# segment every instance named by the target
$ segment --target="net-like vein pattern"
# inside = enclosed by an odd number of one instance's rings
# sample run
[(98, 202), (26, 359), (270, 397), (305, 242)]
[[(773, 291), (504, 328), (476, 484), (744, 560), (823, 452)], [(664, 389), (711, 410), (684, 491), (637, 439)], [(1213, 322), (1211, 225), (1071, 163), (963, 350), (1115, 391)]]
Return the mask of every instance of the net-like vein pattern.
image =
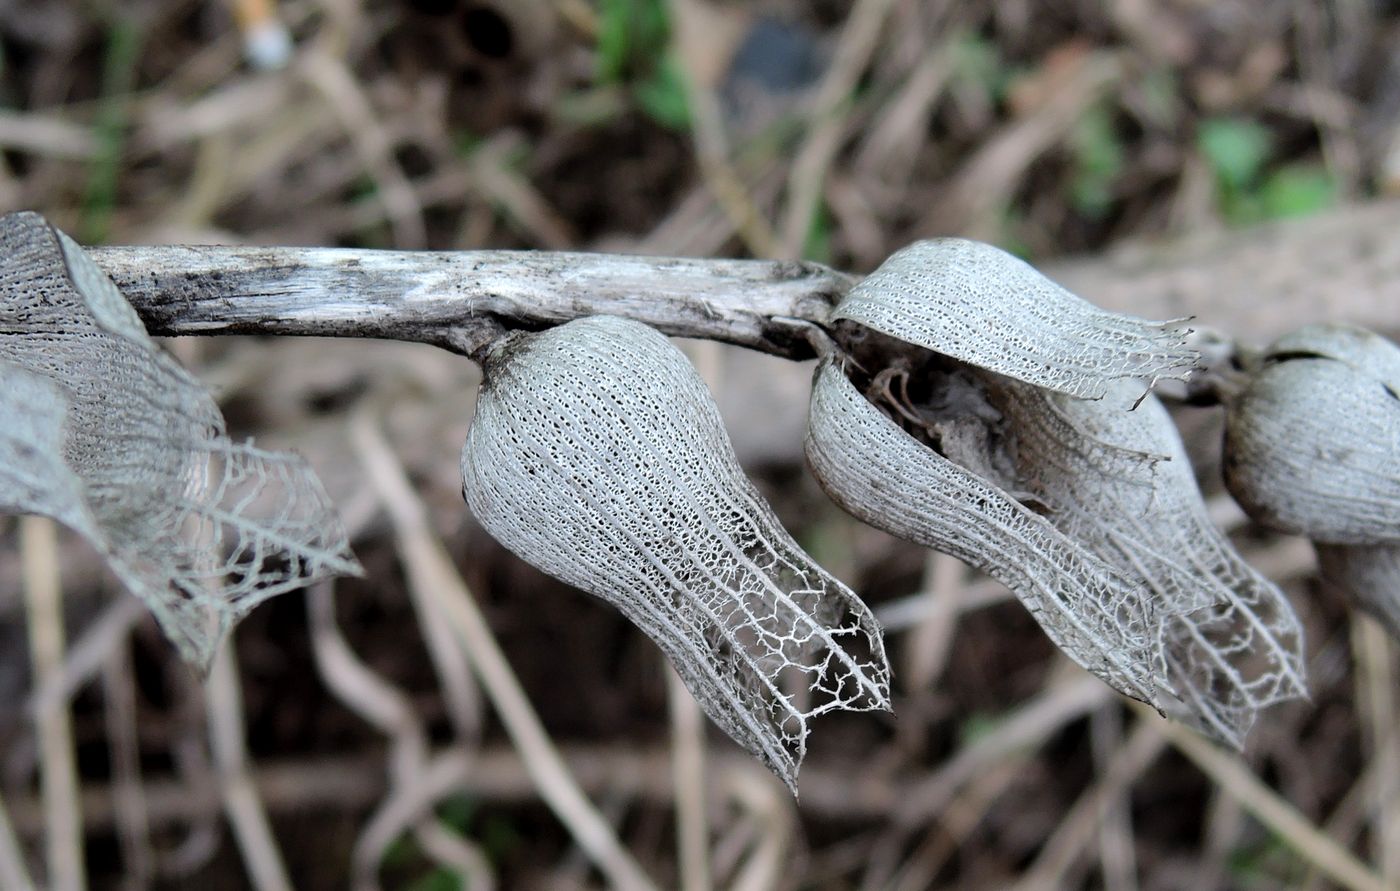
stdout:
[(1184, 379), (1197, 364), (1198, 353), (1184, 345), (1189, 329), (1178, 322), (1151, 322), (1102, 310), (1074, 295), (1017, 258), (993, 246), (971, 240), (946, 238), (917, 242), (898, 251), (850, 291), (833, 312), (832, 319), (848, 319), (904, 341), (1019, 380), (1075, 396), (1095, 399), (1104, 395), (1112, 382), (1122, 379)]
[(89, 536), (94, 525), (82, 497), (82, 482), (63, 461), (63, 449), (68, 403), (63, 390), (47, 378), (7, 362), (0, 362), (0, 513), (13, 514), (34, 512), (34, 505), (45, 505), (45, 514)]
[[(0, 502), (7, 509), (53, 516), (88, 537), (125, 585), (145, 602), (185, 658), (205, 669), (224, 634), (256, 603), (329, 574), (359, 572), (336, 513), (318, 480), (301, 457), (230, 442), (218, 409), (203, 387), (152, 341), (129, 304), (77, 244), (35, 214), (25, 212), (0, 219), (0, 368), (6, 369), (0, 451), (46, 442), (55, 459), (42, 469), (22, 460), (5, 471)], [(50, 476), (26, 487), (13, 485), (14, 476), (40, 471)]]
[(1141, 396), (1142, 384), (1126, 381), (1115, 385), (1102, 400), (1077, 399), (1002, 378), (993, 383), (997, 403), (1009, 416), (1017, 435), (1017, 467), (1024, 484), (1051, 507), (1050, 520), (1067, 535), (1149, 588), (1158, 603), (1164, 695), (1159, 708), (1238, 748), (1260, 708), (1276, 702), (1306, 695), (1301, 626), (1279, 588), (1250, 567), (1209, 519), (1176, 428), (1158, 399)]
[(1400, 541), (1400, 347), (1369, 331), (1338, 325), (1305, 328), (1278, 340), (1227, 411), (1224, 470), (1229, 489), (1251, 516), (1266, 525), (1328, 544), (1361, 545)]
[(1400, 543), (1391, 542), (1377, 545), (1342, 545), (1316, 544), (1320, 575), (1347, 594), (1355, 605), (1375, 618), (1396, 640), (1400, 642)]
[(794, 788), (811, 717), (833, 709), (888, 709), (889, 671), (877, 622), (864, 603), (799, 548), (740, 469), (712, 398), (685, 356), (656, 331), (636, 321), (593, 316), (507, 341), (486, 363), (486, 376), (463, 453), (464, 495), (475, 515), (496, 539), (533, 566), (612, 603), (660, 646), (710, 718)]
[(917, 544), (955, 556), (1008, 585), (1053, 641), (1072, 659), (1126, 695), (1147, 702), (1157, 702), (1155, 674), (1158, 641), (1154, 608), (1141, 583), (1109, 566), (997, 486), (916, 440), (864, 398), (834, 359), (826, 359), (817, 370), (811, 397), (806, 456), (815, 476), (838, 505), (861, 520)]

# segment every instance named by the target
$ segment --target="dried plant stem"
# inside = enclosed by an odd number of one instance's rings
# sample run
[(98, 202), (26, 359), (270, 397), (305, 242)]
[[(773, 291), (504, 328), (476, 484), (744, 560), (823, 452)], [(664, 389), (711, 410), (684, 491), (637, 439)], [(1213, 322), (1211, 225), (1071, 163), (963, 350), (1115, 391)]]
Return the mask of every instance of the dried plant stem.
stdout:
[(678, 56), (688, 75), (683, 79), (686, 102), (691, 114), (696, 159), (704, 182), (712, 197), (751, 252), (762, 257), (778, 256), (778, 238), (771, 225), (750, 199), (751, 190), (731, 163), (723, 109), (703, 70), (713, 59), (716, 31), (724, 29), (723, 13), (695, 0), (669, 0), (667, 7), (673, 22), (672, 32)]
[(389, 771), (391, 787), (361, 831), (353, 852), (354, 887), (363, 891), (378, 891), (378, 869), (388, 847), (410, 827), (428, 856), (466, 876), (469, 888), (487, 891), (495, 887), (495, 877), (485, 856), (473, 845), (441, 828), (430, 808), (444, 796), (460, 789), (472, 766), (472, 759), (460, 744), (430, 759), (427, 734), (407, 694), (362, 663), (344, 638), (335, 619), (331, 582), (322, 582), (308, 592), (307, 605), (317, 669), (331, 691), (355, 713), (390, 738)]
[(712, 886), (709, 867), (709, 831), (707, 809), (704, 741), (705, 721), (699, 705), (674, 670), (668, 663), (665, 668), (673, 745), (673, 772), (676, 789), (677, 842), (680, 873), (678, 887), (684, 891), (708, 891)]
[(1368, 804), (1372, 823), (1371, 848), (1384, 878), (1394, 884), (1400, 884), (1400, 731), (1397, 727), (1396, 680), (1392, 647), (1385, 631), (1376, 621), (1362, 614), (1356, 614), (1352, 624), (1353, 647), (1356, 653), (1358, 714), (1374, 777)]
[(726, 774), (726, 791), (753, 822), (758, 833), (748, 857), (742, 862), (729, 886), (730, 891), (769, 891), (779, 886), (794, 828), (795, 816), (791, 801), (774, 777), (760, 771), (755, 764)]
[[(1124, 781), (1115, 794), (1110, 795), (1099, 820), (1098, 845), (1099, 862), (1105, 891), (1134, 891), (1138, 888), (1136, 854), (1132, 815), (1128, 793), (1132, 781)], [(1118, 703), (1111, 703), (1093, 714), (1090, 719), (1091, 747), (1096, 771), (1102, 776), (1101, 783), (1106, 783), (1116, 755), (1123, 749), (1123, 713)], [(1166, 744), (1158, 739), (1155, 747), (1160, 751)]]
[[(766, 260), (683, 259), (566, 252), (399, 252), (350, 249), (168, 246), (164, 247), (92, 247), (88, 252), (134, 305), (153, 334), (290, 334), (392, 338), (432, 343), (465, 353), (491, 335), (494, 321), (517, 327), (541, 327), (592, 314), (620, 315), (647, 322), (669, 334), (719, 340), (785, 357), (808, 358), (811, 350), (781, 319), (820, 320), (855, 278), (817, 264)], [(1163, 245), (1128, 247), (1104, 257), (1048, 265), (1046, 274), (1103, 308), (1158, 319), (1194, 316), (1213, 328), (1264, 339), (1301, 324), (1340, 319), (1384, 332), (1400, 330), (1400, 252), (1373, 234), (1393, 230), (1400, 215), (1400, 201), (1387, 201), (1223, 235), (1212, 233)]]
[(224, 806), (249, 873), (250, 882), (257, 891), (291, 891), (291, 885), (267, 817), (251, 777), (244, 741), (243, 708), (232, 638), (225, 640), (215, 655), (207, 684), (207, 703), (210, 743), (217, 769)]
[[(375, 806), (387, 791), (382, 755), (319, 756), (315, 758), (269, 760), (253, 765), (252, 778), (269, 813), (293, 815), (317, 808), (365, 811)], [(580, 786), (595, 798), (620, 789), (634, 800), (659, 809), (674, 807), (675, 793), (670, 745), (626, 749), (601, 745), (566, 745), (559, 750)], [(846, 822), (882, 820), (905, 793), (902, 778), (856, 775), (847, 763), (808, 762), (803, 769), (802, 812)], [(456, 790), (483, 801), (510, 804), (539, 803), (538, 790), (518, 751), (509, 745), (494, 745), (471, 754), (469, 770), (464, 770)], [(149, 776), (144, 785), (150, 826), (180, 834), (221, 805), (216, 788), (193, 777)], [(84, 823), (90, 833), (116, 831), (115, 794), (109, 782), (85, 782), (82, 795)], [(26, 794), (8, 802), (15, 830), (21, 838), (37, 837), (44, 827), (41, 802)], [(728, 751), (711, 752), (708, 761), (710, 775), (720, 779), (753, 764), (749, 755), (728, 746)]]
[(1309, 821), (1292, 805), (1262, 783), (1239, 759), (1220, 750), (1186, 727), (1160, 719), (1147, 707), (1133, 703), (1139, 713), (1153, 721), (1172, 744), (1226, 792), (1235, 798), (1263, 824), (1276, 833), (1296, 853), (1310, 862), (1340, 885), (1353, 891), (1383, 891), (1391, 886), (1348, 850), (1344, 849)]
[(818, 89), (811, 116), (812, 125), (792, 165), (788, 181), (788, 199), (780, 231), (779, 256), (795, 258), (801, 256), (817, 213), (828, 173), (850, 127), (850, 118), (842, 109), (851, 100), (858, 82), (869, 64), (894, 3), (889, 0), (858, 0), (853, 6), (842, 29), (834, 60)]
[(0, 798), (0, 886), (17, 889), (21, 891), (32, 891), (36, 887), (29, 875), (25, 863), (23, 852), (14, 833), (7, 809), (2, 798)]
[(1008, 714), (997, 729), (962, 749), (930, 775), (909, 786), (895, 812), (895, 821), (898, 826), (911, 828), (921, 824), (940, 810), (957, 790), (984, 768), (1021, 749), (1038, 744), (1060, 728), (1113, 698), (1113, 691), (1094, 677), (1082, 674), (1066, 682), (1051, 686), (1033, 700)]
[(127, 889), (147, 888), (151, 880), (151, 856), (149, 831), (140, 763), (140, 747), (137, 728), (135, 683), (126, 638), (122, 636), (105, 661), (102, 672), (105, 724), (112, 767), (114, 803)]
[(1093, 842), (1115, 806), (1121, 806), (1121, 796), (1165, 748), (1166, 741), (1151, 722), (1139, 723), (1128, 740), (1110, 759), (1098, 782), (1084, 793), (1059, 821), (1059, 827), (1045, 844), (1035, 862), (1014, 887), (1015, 891), (1031, 891), (1042, 888), (1061, 887), (1068, 884), (1065, 877), (1077, 859)]
[(501, 325), (538, 328), (589, 315), (615, 315), (648, 323), (668, 334), (724, 341), (789, 357), (809, 357), (812, 349), (784, 318), (819, 321), (849, 286), (851, 278), (819, 265), (794, 261), (703, 260), (560, 252), (482, 251), (436, 253), (319, 248), (181, 247), (92, 248), (89, 253), (138, 311), (151, 334), (172, 335), (246, 333), (387, 338), (429, 343), (467, 354), (499, 333)]
[(352, 437), (393, 523), (410, 584), (437, 600), (449, 625), (458, 636), (486, 692), (546, 803), (570, 832), (578, 844), (614, 887), (639, 891), (652, 891), (654, 884), (618, 840), (609, 824), (583, 794), (535, 713), (474, 600), (428, 520), (425, 507), (413, 491), (396, 456), (368, 414), (359, 416), (352, 425)]
[(91, 620), (83, 632), (67, 650), (62, 669), (46, 679), (37, 679), (25, 708), (31, 713), (37, 715), (65, 703), (77, 690), (100, 672), (109, 656), (123, 641), (133, 626), (149, 614), (142, 602), (135, 597), (117, 596), (96, 619)]
[[(55, 891), (79, 891), (86, 886), (83, 850), (83, 837), (68, 699), (51, 700), (36, 716), (46, 834), (46, 857), (48, 886)], [(64, 631), (57, 533), (53, 520), (26, 515), (20, 519), (20, 537), (32, 667), (36, 687), (44, 687), (62, 672), (64, 660)]]
[(927, 604), (923, 615), (911, 629), (905, 655), (904, 676), (908, 689), (916, 691), (930, 690), (943, 671), (950, 653), (953, 638), (965, 599), (967, 568), (959, 559), (948, 555), (930, 551), (925, 558), (921, 597)]
[(1029, 757), (1013, 755), (991, 766), (951, 799), (928, 830), (923, 841), (899, 866), (895, 878), (881, 878), (892, 870), (887, 865), (874, 862), (873, 857), (861, 888), (887, 888), (893, 891), (921, 891), (934, 886), (936, 877), (950, 857), (960, 849), (967, 838), (987, 816), (988, 812), (1014, 782), (1022, 778)]

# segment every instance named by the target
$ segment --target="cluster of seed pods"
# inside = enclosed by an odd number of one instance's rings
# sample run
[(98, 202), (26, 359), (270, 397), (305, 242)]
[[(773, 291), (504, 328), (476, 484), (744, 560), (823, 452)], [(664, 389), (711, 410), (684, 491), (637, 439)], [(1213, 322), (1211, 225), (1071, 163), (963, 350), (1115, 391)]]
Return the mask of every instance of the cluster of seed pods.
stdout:
[[(815, 372), (806, 450), (813, 473), (838, 504), (865, 522), (978, 567), (1008, 585), (1064, 653), (1120, 691), (1238, 746), (1259, 708), (1306, 692), (1298, 621), (1278, 589), (1248, 566), (1209, 521), (1175, 427), (1149, 390), (1157, 379), (1187, 377), (1197, 359), (1181, 322), (1152, 323), (1102, 311), (1053, 284), (1026, 264), (988, 245), (948, 238), (914, 245), (896, 254), (833, 309), (827, 328), (838, 336)], [(529, 563), (611, 602), (656, 640), (712, 719), (794, 787), (811, 717), (833, 709), (888, 708), (889, 674), (879, 630), (867, 606), (794, 544), (737, 464), (712, 398), (682, 353), (650, 327), (618, 318), (593, 316), (540, 332), (509, 334), (484, 356), (485, 381), (463, 455), (464, 495), (486, 530)]]
[(1181, 323), (1152, 323), (1104, 312), (1059, 287), (1016, 258), (985, 244), (944, 238), (908, 246), (853, 289), (832, 315), (954, 361), (919, 361), (914, 388), (905, 380), (893, 394), (880, 373), (861, 375), (873, 400), (864, 398), (834, 355), (816, 372), (807, 453), (815, 474), (835, 500), (866, 522), (936, 550), (955, 555), (1007, 584), (1066, 655), (1123, 692), (1238, 747), (1260, 707), (1305, 694), (1301, 629), (1281, 591), (1249, 567), (1209, 520), (1175, 426), (1149, 389), (1157, 379), (1185, 377), (1195, 363)]

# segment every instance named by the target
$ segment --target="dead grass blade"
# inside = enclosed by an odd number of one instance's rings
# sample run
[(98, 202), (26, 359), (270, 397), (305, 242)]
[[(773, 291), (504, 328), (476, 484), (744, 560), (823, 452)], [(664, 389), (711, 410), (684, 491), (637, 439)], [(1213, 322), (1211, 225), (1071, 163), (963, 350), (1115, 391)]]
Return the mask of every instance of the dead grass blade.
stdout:
[[(69, 704), (67, 697), (53, 701), (35, 716), (40, 759), (40, 780), (45, 812), (47, 884), (54, 891), (79, 891), (86, 887), (82, 826)], [(37, 687), (48, 686), (62, 671), (64, 660), (64, 633), (57, 530), (53, 521), (43, 517), (23, 516), (19, 525), (32, 669)]]
[(1340, 885), (1352, 891), (1385, 891), (1392, 886), (1365, 864), (1312, 823), (1291, 804), (1270, 789), (1237, 758), (1220, 750), (1189, 729), (1167, 721), (1157, 721), (1157, 716), (1146, 707), (1134, 705), (1139, 713), (1160, 724), (1159, 729), (1175, 747), (1227, 793), (1235, 798), (1264, 825), (1274, 832), (1297, 854), (1327, 874)]

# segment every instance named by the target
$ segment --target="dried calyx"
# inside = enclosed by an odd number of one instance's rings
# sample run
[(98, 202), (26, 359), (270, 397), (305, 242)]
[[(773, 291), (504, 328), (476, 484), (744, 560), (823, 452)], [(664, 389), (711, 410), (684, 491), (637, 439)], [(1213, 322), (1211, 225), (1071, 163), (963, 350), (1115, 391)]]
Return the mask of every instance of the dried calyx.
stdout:
[(263, 600), (329, 574), (359, 572), (329, 499), (304, 461), (295, 455), (267, 451), (229, 441), (219, 409), (201, 385), (150, 339), (134, 310), (78, 245), (32, 212), (0, 218), (0, 512), (35, 513), (55, 518), (87, 538), (128, 588), (145, 601), (187, 661), (206, 668), (221, 638), (244, 613)]
[(1184, 379), (1198, 363), (1198, 353), (1185, 344), (1189, 329), (1179, 322), (1150, 322), (1102, 310), (1069, 292), (1022, 261), (992, 245), (963, 239), (948, 238), (917, 242), (897, 252), (849, 292), (832, 314), (832, 321), (844, 319), (963, 362), (1045, 388), (1084, 398), (1101, 398), (1112, 381), (1128, 379)]
[[(887, 414), (876, 408), (847, 376), (841, 362), (832, 357), (823, 361), (814, 378), (806, 454), (815, 476), (840, 507), (869, 524), (916, 543), (952, 555), (1002, 581), (1019, 597), (1050, 638), (1073, 660), (1128, 696), (1154, 704), (1159, 699), (1153, 674), (1155, 638), (1146, 623), (1132, 619), (1145, 613), (1144, 589), (1064, 535), (1045, 518), (1020, 502), (989, 471), (1006, 456), (991, 439), (992, 430), (974, 413), (949, 411), (950, 405), (971, 405), (977, 391), (966, 379), (939, 374), (927, 366), (916, 378), (918, 385), (934, 381), (940, 395), (912, 400), (907, 395), (908, 377), (900, 378), (898, 394), (889, 392), (887, 380), (877, 385)], [(896, 420), (916, 419), (918, 439)]]
[(1004, 380), (992, 383), (995, 403), (1003, 407), (1017, 430), (1018, 468), (1027, 488), (1046, 504), (1055, 527), (1128, 575), (1147, 591), (1148, 619), (1158, 640), (1159, 680), (1167, 695), (1155, 705), (1229, 745), (1240, 746), (1258, 711), (1268, 705), (1306, 695), (1301, 625), (1279, 589), (1247, 564), (1209, 519), (1178, 431), (1159, 401), (1132, 382), (1118, 382), (1101, 401), (1080, 400)]
[(798, 547), (738, 466), (712, 397), (683, 354), (660, 334), (639, 322), (592, 316), (537, 333), (510, 335), (485, 357), (486, 376), (462, 457), (466, 501), (487, 530), (506, 547), (543, 571), (612, 603), (657, 642), (710, 717), (794, 788), (811, 717), (833, 709), (888, 709), (889, 672), (877, 623), (866, 606)]
[(836, 329), (851, 359), (824, 361), (816, 376), (807, 451), (815, 473), (840, 505), (875, 526), (959, 557), (1007, 583), (1065, 653), (1127, 695), (1144, 700), (1236, 746), (1261, 706), (1305, 694), (1299, 624), (1279, 590), (1248, 567), (1209, 522), (1175, 428), (1161, 406), (1147, 392), (1151, 380), (1182, 375), (1192, 362), (1181, 328), (1106, 314), (1060, 289), (1027, 266), (988, 246), (946, 240), (918, 245), (899, 253), (836, 308), (833, 317), (867, 324), (881, 332)]
[(1400, 575), (1396, 550), (1400, 545), (1400, 347), (1371, 332), (1345, 325), (1308, 326), (1279, 339), (1262, 353), (1244, 388), (1228, 405), (1224, 451), (1225, 480), (1234, 497), (1254, 519), (1272, 528), (1309, 537), (1317, 546), (1323, 576), (1338, 585), (1400, 637)]

